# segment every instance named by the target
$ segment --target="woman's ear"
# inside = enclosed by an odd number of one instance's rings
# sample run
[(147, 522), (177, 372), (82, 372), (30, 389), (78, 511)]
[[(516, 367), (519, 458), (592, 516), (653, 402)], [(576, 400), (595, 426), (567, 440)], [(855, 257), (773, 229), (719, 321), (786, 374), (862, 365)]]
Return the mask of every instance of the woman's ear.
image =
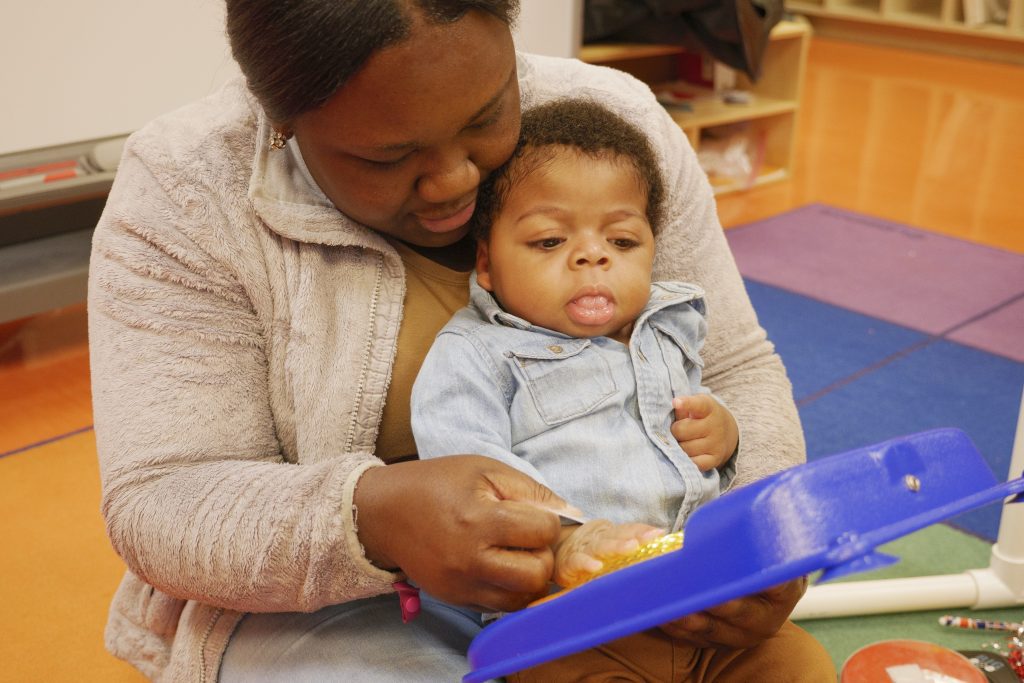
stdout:
[(484, 239), (477, 240), (476, 261), (477, 283), (480, 287), (489, 292), (493, 292), (490, 273), (489, 272), (489, 254), (487, 241)]

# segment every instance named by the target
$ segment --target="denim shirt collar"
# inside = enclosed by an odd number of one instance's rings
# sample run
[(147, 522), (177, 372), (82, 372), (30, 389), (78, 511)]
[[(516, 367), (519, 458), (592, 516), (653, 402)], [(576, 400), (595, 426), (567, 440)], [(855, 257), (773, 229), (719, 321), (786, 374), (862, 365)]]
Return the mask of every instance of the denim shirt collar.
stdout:
[[(654, 314), (666, 308), (679, 304), (688, 303), (698, 310), (702, 315), (707, 315), (703, 289), (696, 285), (679, 282), (655, 282), (651, 284), (649, 300), (638, 318), (634, 327), (634, 333)], [(540, 327), (502, 309), (491, 293), (485, 290), (477, 283), (475, 270), (470, 277), (470, 303), (484, 319), (493, 324), (532, 331), (555, 337), (566, 339), (572, 337), (563, 333)]]

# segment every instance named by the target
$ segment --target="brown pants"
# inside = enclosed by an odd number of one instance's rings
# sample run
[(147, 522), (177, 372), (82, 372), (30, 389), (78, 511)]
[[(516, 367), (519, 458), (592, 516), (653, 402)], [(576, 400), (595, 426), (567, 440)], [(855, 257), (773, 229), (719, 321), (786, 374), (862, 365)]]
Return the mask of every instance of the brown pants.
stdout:
[(649, 630), (522, 671), (507, 677), (509, 683), (593, 683), (616, 682), (657, 683), (835, 683), (837, 676), (832, 660), (823, 647), (809, 633), (787, 621), (777, 635), (753, 648), (742, 650), (697, 649), (678, 644), (658, 629)]

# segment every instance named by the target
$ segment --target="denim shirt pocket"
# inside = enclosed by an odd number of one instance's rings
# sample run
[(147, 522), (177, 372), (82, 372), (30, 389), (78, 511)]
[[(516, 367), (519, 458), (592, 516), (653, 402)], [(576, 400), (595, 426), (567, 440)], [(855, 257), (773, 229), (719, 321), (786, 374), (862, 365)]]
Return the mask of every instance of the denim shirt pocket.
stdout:
[(544, 342), (520, 346), (508, 352), (521, 374), (540, 417), (546, 425), (554, 426), (586, 414), (608, 399), (617, 389), (610, 366), (599, 350), (593, 348), (589, 339), (564, 339), (550, 338)]
[(673, 396), (689, 395), (698, 392), (702, 380), (703, 362), (694, 339), (689, 338), (678, 329), (670, 325), (663, 325), (653, 321), (651, 326), (655, 331), (656, 338), (669, 372)]

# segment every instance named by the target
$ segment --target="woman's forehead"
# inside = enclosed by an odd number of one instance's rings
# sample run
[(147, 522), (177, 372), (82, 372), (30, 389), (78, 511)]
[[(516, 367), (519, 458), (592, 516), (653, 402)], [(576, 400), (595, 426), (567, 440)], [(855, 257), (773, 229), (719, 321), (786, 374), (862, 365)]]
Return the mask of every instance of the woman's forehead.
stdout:
[(493, 16), (480, 12), (469, 12), (457, 22), (433, 23), (417, 20), (408, 38), (378, 51), (325, 105), (303, 116), (323, 133), (329, 131), (345, 144), (373, 148), (430, 144), (432, 138), (451, 135), (471, 123), (473, 118), (484, 114), (489, 106), (497, 105), (508, 88), (518, 88), (515, 76), (515, 54), (509, 27)]

